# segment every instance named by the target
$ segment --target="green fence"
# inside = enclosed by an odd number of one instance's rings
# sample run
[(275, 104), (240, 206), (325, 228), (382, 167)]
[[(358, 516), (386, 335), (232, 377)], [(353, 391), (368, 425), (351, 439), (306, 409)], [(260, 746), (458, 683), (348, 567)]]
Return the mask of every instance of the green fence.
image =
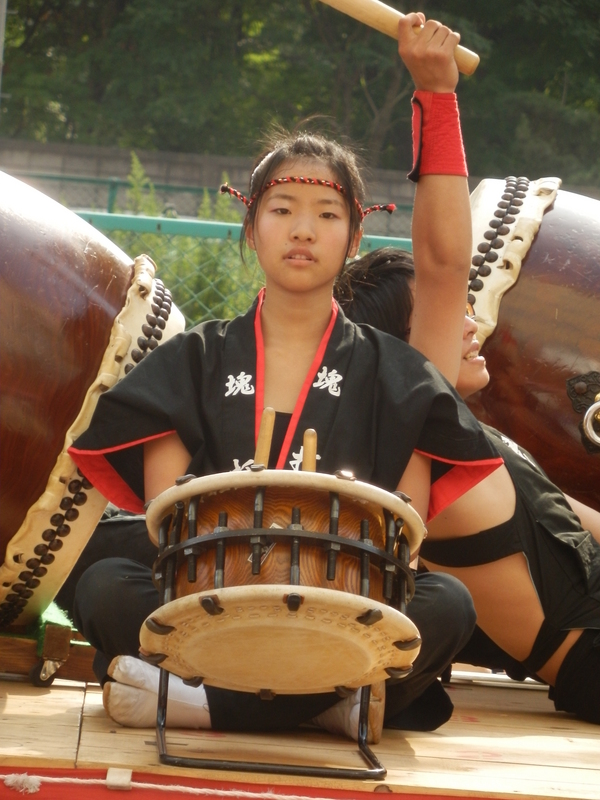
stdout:
[[(175, 302), (185, 317), (188, 328), (209, 318), (230, 318), (248, 308), (262, 284), (262, 274), (252, 251), (247, 250), (246, 264), (242, 263), (239, 251), (241, 224), (195, 220), (187, 220), (102, 213), (79, 212), (79, 216), (105, 234), (132, 258), (145, 252), (157, 263), (158, 274), (173, 294)], [(378, 236), (363, 236), (362, 252), (389, 245), (411, 250), (410, 239)]]
[[(11, 175), (31, 185), (69, 208), (77, 209), (104, 210), (110, 214), (128, 208), (128, 194), (131, 190), (131, 180), (116, 177), (102, 178), (56, 174), (9, 169)], [(159, 208), (164, 214), (176, 216), (196, 216), (206, 191), (213, 197), (219, 192), (217, 188), (184, 185), (156, 183), (152, 182), (152, 188)]]

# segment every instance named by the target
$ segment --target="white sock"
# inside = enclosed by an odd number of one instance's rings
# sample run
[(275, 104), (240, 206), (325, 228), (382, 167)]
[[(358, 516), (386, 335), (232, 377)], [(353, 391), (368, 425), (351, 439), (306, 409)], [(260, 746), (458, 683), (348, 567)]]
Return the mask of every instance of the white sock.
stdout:
[[(106, 682), (103, 689), (103, 702), (105, 709), (112, 719), (124, 726), (141, 728), (154, 727), (156, 723), (159, 676), (160, 672), (158, 668), (131, 656), (119, 656), (111, 662), (107, 673), (115, 680)], [(178, 676), (170, 674), (169, 682), (166, 725), (170, 727), (211, 729), (210, 714), (205, 690), (203, 686), (197, 688), (186, 686)]]
[[(358, 737), (358, 726), (359, 722), (361, 690), (359, 689), (353, 694), (342, 700), (313, 719), (313, 723), (336, 735), (344, 735), (356, 741)], [(381, 737), (385, 704), (385, 681), (372, 685), (368, 719), (368, 730), (367, 743), (378, 743)]]

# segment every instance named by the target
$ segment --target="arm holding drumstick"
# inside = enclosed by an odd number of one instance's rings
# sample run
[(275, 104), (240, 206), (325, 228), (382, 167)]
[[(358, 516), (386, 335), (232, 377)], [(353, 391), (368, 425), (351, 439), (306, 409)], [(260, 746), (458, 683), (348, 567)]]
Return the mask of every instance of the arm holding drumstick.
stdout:
[[(413, 248), (417, 289), (411, 326), (410, 343), (430, 359), (436, 358), (436, 364), (448, 380), (454, 384), (458, 373), (471, 253), (471, 217), (466, 162), (462, 139), (457, 101), (454, 92), (459, 76), (453, 54), (459, 36), (433, 19), (426, 21), (422, 13), (406, 15), (399, 23), (399, 52), (414, 81), (416, 90), (413, 99), (413, 139), (414, 165), (409, 177), (417, 182), (412, 225)], [(418, 35), (413, 29), (418, 23), (424, 26)], [(438, 321), (434, 330), (429, 322), (432, 318)], [(445, 331), (440, 343), (439, 331)]]
[[(411, 13), (400, 19), (398, 26), (399, 53), (413, 79), (416, 90), (413, 97), (413, 140), (414, 162), (409, 177), (417, 183), (412, 225), (416, 293), (411, 324), (410, 343), (431, 360), (435, 355), (437, 367), (451, 383), (457, 379), (471, 252), (471, 218), (466, 164), (455, 91), (459, 75), (454, 54), (460, 36), (438, 22), (426, 19), (422, 13)], [(414, 454), (398, 488), (412, 497), (415, 508), (426, 515), (426, 498), (419, 499), (418, 487), (426, 486), (428, 465), (421, 456)], [(434, 330), (429, 322), (432, 318), (438, 321)], [(439, 331), (444, 331), (441, 347)]]
[[(415, 297), (409, 342), (431, 360), (452, 385), (456, 385), (462, 356), (462, 343), (471, 255), (472, 233), (466, 162), (454, 89), (458, 81), (458, 72), (453, 53), (459, 37), (446, 27), (419, 14), (409, 14), (399, 22), (399, 52), (413, 78), (416, 89), (413, 99), (413, 137), (414, 165), (409, 177), (417, 182), (412, 227), (415, 274)], [(463, 503), (457, 516), (474, 531), (491, 527), (506, 520), (515, 496), (511, 479), (504, 464), (477, 484), (478, 503)], [(424, 469), (414, 454), (398, 488), (419, 500), (411, 487), (423, 485)], [(418, 36), (413, 28), (420, 22), (424, 27)], [(440, 518), (430, 521), (430, 533)], [(454, 513), (446, 509), (444, 515)]]

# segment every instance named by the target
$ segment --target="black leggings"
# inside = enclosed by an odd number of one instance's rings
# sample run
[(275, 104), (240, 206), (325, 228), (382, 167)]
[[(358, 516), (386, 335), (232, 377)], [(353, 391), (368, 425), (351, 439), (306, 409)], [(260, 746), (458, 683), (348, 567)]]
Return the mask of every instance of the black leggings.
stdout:
[(557, 676), (556, 686), (550, 689), (549, 697), (554, 700), (555, 709), (572, 713), (584, 721), (600, 724), (600, 631), (595, 629), (589, 629), (584, 631), (566, 655)]
[[(79, 581), (76, 589), (74, 607), (74, 621), (79, 631), (97, 650), (94, 662), (94, 670), (99, 682), (105, 682), (110, 661), (117, 655), (138, 655), (139, 632), (144, 619), (156, 610), (159, 604), (157, 591), (152, 582), (150, 569), (139, 563), (124, 558), (113, 558), (100, 561), (88, 568)], [(416, 593), (408, 608), (407, 615), (416, 625), (419, 630), (423, 643), (410, 676), (396, 683), (388, 680), (385, 719), (389, 720), (414, 702), (441, 674), (468, 640), (475, 625), (475, 614), (471, 598), (465, 587), (452, 576), (434, 573), (416, 576)], [(219, 730), (279, 730), (292, 729), (316, 716), (339, 701), (339, 696), (333, 692), (307, 695), (277, 695), (272, 701), (261, 700), (257, 695), (205, 686), (213, 728)]]

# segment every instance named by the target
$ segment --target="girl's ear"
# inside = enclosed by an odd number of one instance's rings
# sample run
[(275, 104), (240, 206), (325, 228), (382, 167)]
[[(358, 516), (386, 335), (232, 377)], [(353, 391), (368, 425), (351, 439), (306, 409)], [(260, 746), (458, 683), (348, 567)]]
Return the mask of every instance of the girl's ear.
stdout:
[(354, 237), (353, 241), (347, 256), (349, 258), (353, 258), (357, 255), (360, 245), (364, 231), (362, 224), (359, 229), (356, 233)]
[(256, 251), (256, 248), (254, 238), (252, 225), (244, 223), (244, 231), (245, 239), (248, 245), (251, 250)]

